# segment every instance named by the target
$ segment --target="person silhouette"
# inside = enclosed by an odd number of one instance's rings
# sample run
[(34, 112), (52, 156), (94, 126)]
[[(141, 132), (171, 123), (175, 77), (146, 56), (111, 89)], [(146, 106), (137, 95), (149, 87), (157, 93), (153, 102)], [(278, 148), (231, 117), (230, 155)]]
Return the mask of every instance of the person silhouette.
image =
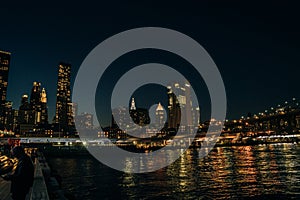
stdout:
[(16, 146), (11, 151), (12, 155), (18, 159), (18, 162), (15, 170), (13, 174), (4, 176), (3, 179), (9, 181), (11, 181), (11, 189), (10, 191), (12, 195), (12, 199), (15, 200), (25, 200), (26, 196), (28, 193), (33, 184), (34, 176), (34, 166), (30, 157), (25, 153), (24, 149), (20, 146)]

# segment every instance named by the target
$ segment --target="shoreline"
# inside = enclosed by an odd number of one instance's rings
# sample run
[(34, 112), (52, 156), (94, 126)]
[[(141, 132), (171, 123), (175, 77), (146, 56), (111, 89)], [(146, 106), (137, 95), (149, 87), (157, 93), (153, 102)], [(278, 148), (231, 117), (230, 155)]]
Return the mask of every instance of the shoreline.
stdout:
[[(57, 158), (64, 157), (77, 157), (88, 156), (94, 158), (89, 152), (86, 148), (82, 148), (81, 147), (79, 151), (70, 151), (70, 150), (66, 148), (62, 148), (54, 147), (55, 148), (51, 148), (42, 150), (40, 151), (47, 157), (55, 158), (56, 156)], [(281, 144), (299, 144), (299, 142), (266, 142), (262, 143), (256, 142), (258, 143), (237, 143), (229, 145), (227, 144), (216, 144), (213, 148), (222, 147), (226, 147), (245, 146), (255, 146), (260, 145)], [(129, 146), (126, 148), (122, 147), (122, 149), (136, 153), (147, 153), (161, 149), (163, 147), (156, 147), (144, 149), (138, 149), (133, 146)], [(183, 149), (187, 148), (185, 146), (179, 147), (180, 146), (176, 147), (168, 147), (164, 150), (176, 150)], [(195, 146), (191, 146), (187, 149), (196, 149), (205, 148), (207, 147)], [(117, 148), (115, 147), (98, 147), (101, 148)]]

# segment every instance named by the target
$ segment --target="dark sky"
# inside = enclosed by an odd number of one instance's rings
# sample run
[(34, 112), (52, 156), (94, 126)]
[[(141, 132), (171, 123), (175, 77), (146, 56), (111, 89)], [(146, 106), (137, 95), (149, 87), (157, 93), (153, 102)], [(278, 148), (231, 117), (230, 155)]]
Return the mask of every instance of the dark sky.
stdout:
[(12, 52), (11, 68), (9, 73), (8, 100), (12, 100), (16, 109), (19, 105), (21, 95), (30, 92), (33, 81), (40, 81), (48, 93), (48, 103), (51, 120), (55, 107), (55, 97), (57, 77), (57, 66), (60, 61), (68, 62), (73, 65), (72, 76), (73, 81), (80, 65), (89, 52), (102, 41), (115, 34), (128, 29), (147, 26), (155, 26), (173, 29), (181, 32), (198, 41), (208, 52), (214, 60), (222, 75), (226, 88), (228, 103), (228, 118), (236, 118), (250, 111), (255, 113), (294, 97), (299, 97), (299, 88), (300, 62), (299, 58), (300, 48), (299, 7), (290, 1), (264, 1), (264, 3), (252, 1), (187, 1), (146, 1), (120, 1), (90, 1), (50, 2), (40, 1), (36, 2), (24, 1), (20, 3), (8, 2), (1, 2), (0, 49)]

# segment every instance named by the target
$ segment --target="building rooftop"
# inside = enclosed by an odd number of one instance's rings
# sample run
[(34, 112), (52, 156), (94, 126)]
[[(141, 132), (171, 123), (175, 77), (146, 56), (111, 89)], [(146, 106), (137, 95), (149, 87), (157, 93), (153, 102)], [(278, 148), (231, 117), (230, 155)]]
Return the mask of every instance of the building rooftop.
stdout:
[(156, 111), (161, 111), (159, 110), (163, 111), (164, 109), (162, 105), (160, 103), (160, 101), (157, 107)]

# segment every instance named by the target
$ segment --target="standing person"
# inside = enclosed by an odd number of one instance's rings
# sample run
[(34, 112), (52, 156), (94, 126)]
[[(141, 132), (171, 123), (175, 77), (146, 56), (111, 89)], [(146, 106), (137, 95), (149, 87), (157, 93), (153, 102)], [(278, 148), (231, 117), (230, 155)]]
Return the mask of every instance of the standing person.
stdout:
[(34, 166), (30, 157), (25, 153), (24, 149), (21, 146), (17, 146), (12, 149), (12, 156), (16, 157), (18, 159), (18, 163), (14, 173), (11, 175), (9, 175), (2, 177), (6, 180), (10, 180), (11, 182), (11, 190), (12, 198), (15, 200), (25, 200), (26, 196), (33, 184), (34, 174)]

